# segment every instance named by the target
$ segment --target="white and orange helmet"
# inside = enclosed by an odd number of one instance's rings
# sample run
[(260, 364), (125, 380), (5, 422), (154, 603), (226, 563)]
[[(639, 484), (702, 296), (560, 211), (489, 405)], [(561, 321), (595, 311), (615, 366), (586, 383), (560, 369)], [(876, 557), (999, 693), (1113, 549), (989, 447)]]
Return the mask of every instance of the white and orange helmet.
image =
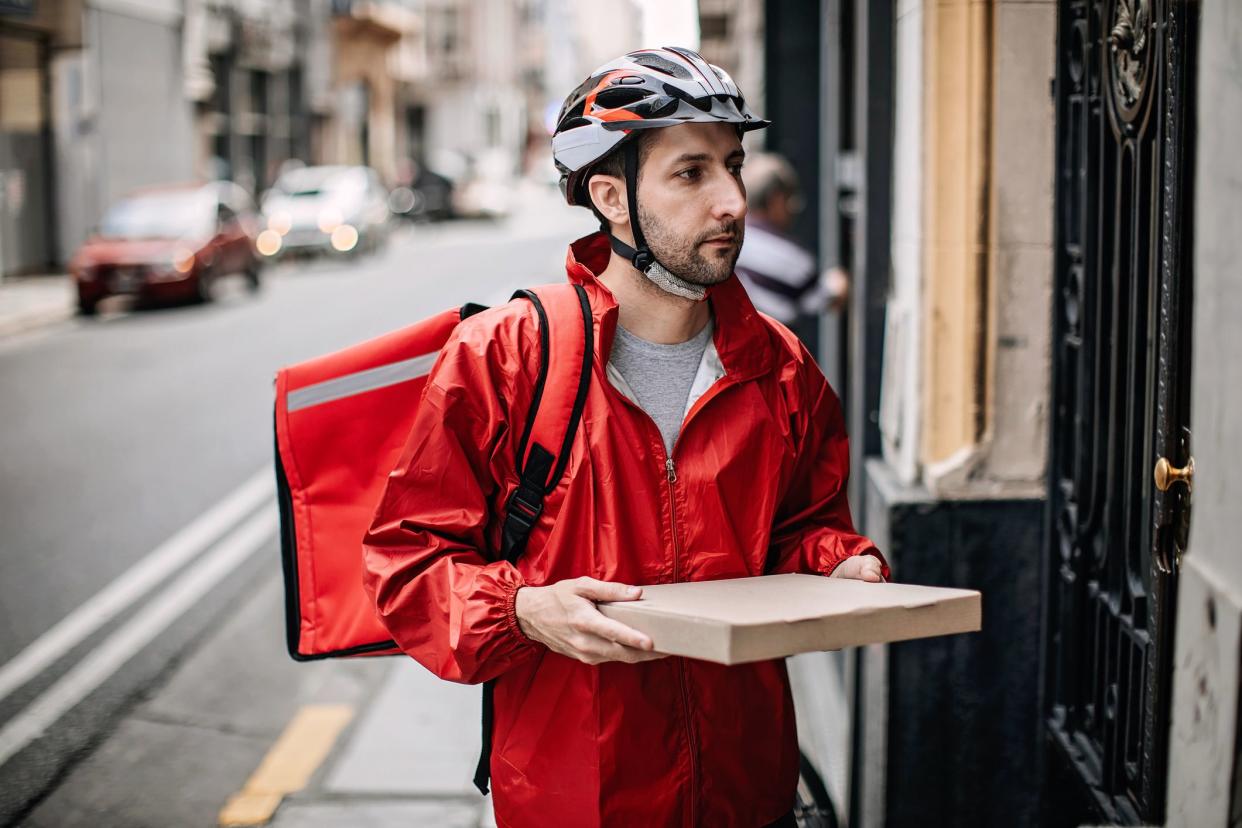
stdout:
[(569, 204), (590, 205), (583, 186), (590, 167), (623, 144), (637, 130), (665, 127), (691, 122), (720, 122), (736, 124), (740, 132), (766, 127), (770, 122), (753, 115), (730, 75), (692, 50), (676, 47), (636, 50), (601, 66), (566, 98), (560, 112), (552, 140), (554, 161), (561, 174), (561, 188)]

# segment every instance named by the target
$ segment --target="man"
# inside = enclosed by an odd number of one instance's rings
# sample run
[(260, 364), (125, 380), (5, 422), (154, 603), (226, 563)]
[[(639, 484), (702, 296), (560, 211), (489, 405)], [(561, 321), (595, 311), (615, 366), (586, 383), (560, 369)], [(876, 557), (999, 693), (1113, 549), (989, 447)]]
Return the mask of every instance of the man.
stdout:
[(879, 582), (887, 570), (871, 542), (854, 533), (845, 496), (848, 452), (839, 403), (812, 360), (786, 328), (757, 314), (731, 270), (742, 242), (745, 209), (740, 131), (767, 125), (752, 115), (728, 75), (686, 49), (637, 51), (604, 66), (567, 99), (553, 144), (570, 204), (591, 205), (608, 228), (571, 245), (567, 276), (587, 291), (596, 331), (596, 364), (565, 476), (548, 498), (516, 567), (499, 558), (503, 507), (516, 486), (515, 455), (538, 367), (538, 321), (528, 303), (510, 303), (461, 322), (430, 375), (418, 422), (364, 541), (368, 585), (383, 620), (404, 650), (442, 678), (468, 683), (495, 680), (490, 768), (499, 826), (759, 826), (789, 823), (799, 769), (793, 705), (783, 660), (729, 667), (653, 653), (651, 639), (600, 614), (594, 602), (639, 599), (642, 585), (799, 571)]
[(838, 310), (844, 303), (848, 289), (848, 278), (841, 268), (832, 268), (817, 275), (814, 257), (789, 235), (794, 219), (803, 206), (797, 176), (789, 162), (777, 154), (762, 153), (747, 162), (743, 175), (748, 204), (747, 241), (736, 263), (736, 271), (756, 308), (796, 330), (824, 310)]

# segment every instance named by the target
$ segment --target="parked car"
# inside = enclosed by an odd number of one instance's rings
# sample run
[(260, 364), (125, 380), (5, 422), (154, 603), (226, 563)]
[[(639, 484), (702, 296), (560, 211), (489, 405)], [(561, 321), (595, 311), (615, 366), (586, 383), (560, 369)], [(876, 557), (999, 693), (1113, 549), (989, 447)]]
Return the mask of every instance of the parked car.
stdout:
[(410, 184), (398, 187), (391, 192), (388, 203), (390, 210), (394, 217), (406, 219), (414, 222), (435, 221), (453, 218), (453, 183), (450, 179), (421, 166)]
[(238, 185), (225, 181), (162, 187), (135, 192), (111, 206), (97, 229), (72, 257), (69, 268), (77, 288), (79, 313), (93, 315), (100, 300), (112, 295), (129, 294), (144, 300), (211, 300), (213, 282), (229, 274), (242, 274), (252, 291), (260, 288), (260, 261), (255, 252), (254, 239), (258, 223), (250, 196)]
[(388, 194), (374, 169), (360, 166), (314, 166), (292, 169), (282, 174), (262, 200), (262, 215), (265, 227), (257, 238), (257, 248), (262, 256), (273, 258), (299, 253), (325, 253), (350, 254), (377, 249), (387, 237), (389, 226)]

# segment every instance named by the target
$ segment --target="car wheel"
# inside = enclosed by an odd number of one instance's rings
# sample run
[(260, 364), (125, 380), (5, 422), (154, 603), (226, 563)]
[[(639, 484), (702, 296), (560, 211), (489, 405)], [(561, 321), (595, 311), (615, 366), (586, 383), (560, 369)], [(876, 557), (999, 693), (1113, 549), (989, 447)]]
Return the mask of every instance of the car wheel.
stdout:
[(251, 262), (244, 273), (248, 290), (252, 293), (256, 293), (260, 290), (261, 284), (261, 279), (260, 266), (258, 262)]
[(82, 316), (93, 316), (97, 315), (98, 309), (98, 299), (92, 299), (90, 300), (79, 297), (77, 305), (78, 314)]
[(822, 780), (812, 764), (805, 755), (800, 753), (800, 773), (797, 787), (794, 811), (796, 823), (800, 828), (838, 828), (839, 824), (835, 807), (829, 794)]

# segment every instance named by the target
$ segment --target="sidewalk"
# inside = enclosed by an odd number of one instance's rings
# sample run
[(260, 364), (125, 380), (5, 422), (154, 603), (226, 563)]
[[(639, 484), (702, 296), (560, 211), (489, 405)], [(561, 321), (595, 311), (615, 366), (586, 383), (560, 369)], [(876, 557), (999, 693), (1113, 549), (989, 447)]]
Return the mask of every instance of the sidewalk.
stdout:
[(0, 340), (71, 318), (75, 312), (75, 297), (73, 282), (66, 274), (53, 274), (6, 279), (0, 282)]
[(370, 828), (408, 828), (412, 826), (441, 826), (445, 828), (488, 828), (494, 826), (490, 798), (483, 798), (471, 784), (479, 751), (480, 688), (441, 681), (410, 659), (395, 660), (379, 692), (365, 709), (328, 765), (319, 786), (312, 786), (285, 799), (270, 825), (274, 828), (333, 828), (344, 825), (364, 825)]

